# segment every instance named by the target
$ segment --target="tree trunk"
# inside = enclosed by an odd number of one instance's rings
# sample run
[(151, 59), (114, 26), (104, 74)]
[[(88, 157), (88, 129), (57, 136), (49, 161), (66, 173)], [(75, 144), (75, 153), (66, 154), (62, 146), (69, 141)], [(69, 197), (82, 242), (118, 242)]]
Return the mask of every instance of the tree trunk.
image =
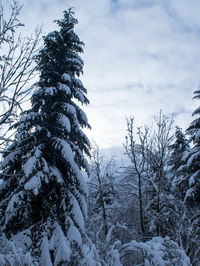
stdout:
[(144, 227), (143, 212), (143, 204), (142, 197), (142, 193), (141, 188), (142, 190), (141, 185), (141, 175), (139, 175), (139, 199), (140, 213), (140, 218), (141, 230), (144, 235), (145, 230)]
[(104, 228), (105, 240), (108, 233), (107, 217), (106, 211), (103, 199), (102, 198), (102, 203), (103, 217)]

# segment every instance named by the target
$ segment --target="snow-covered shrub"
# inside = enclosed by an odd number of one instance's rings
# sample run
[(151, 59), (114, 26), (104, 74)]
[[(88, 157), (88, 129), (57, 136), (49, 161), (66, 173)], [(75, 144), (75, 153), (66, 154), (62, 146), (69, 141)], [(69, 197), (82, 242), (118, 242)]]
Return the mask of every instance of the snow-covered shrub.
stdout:
[(32, 266), (32, 259), (30, 253), (31, 252), (26, 252), (20, 248), (17, 247), (19, 246), (15, 244), (14, 241), (8, 240), (5, 235), (2, 235), (0, 238), (0, 264), (1, 266), (5, 266), (9, 265), (16, 266), (24, 265), (28, 266)]
[(148, 266), (152, 265), (157, 266), (187, 266), (191, 265), (190, 260), (183, 249), (179, 247), (177, 243), (173, 241), (168, 237), (163, 238), (161, 237), (154, 237), (149, 241), (144, 243), (133, 240), (130, 243), (122, 245), (119, 249), (120, 258), (122, 265), (141, 265)]

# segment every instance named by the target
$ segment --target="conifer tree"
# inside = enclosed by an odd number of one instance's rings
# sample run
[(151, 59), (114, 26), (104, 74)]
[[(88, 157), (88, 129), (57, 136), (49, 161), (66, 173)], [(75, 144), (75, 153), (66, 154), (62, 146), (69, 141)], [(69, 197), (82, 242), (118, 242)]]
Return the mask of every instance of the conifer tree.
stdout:
[(175, 140), (174, 142), (170, 147), (172, 151), (170, 157), (170, 163), (169, 163), (172, 167), (171, 169), (175, 171), (181, 166), (182, 157), (187, 150), (188, 152), (190, 148), (189, 143), (181, 129), (177, 126), (176, 125), (175, 136)]
[(170, 146), (171, 151), (169, 165), (171, 166), (170, 171), (172, 175), (173, 181), (172, 185), (172, 189), (176, 196), (182, 200), (184, 199), (186, 191), (188, 188), (188, 180), (186, 162), (187, 155), (190, 150), (190, 146), (189, 143), (181, 129), (177, 125), (175, 132), (175, 139), (174, 143)]
[[(189, 188), (187, 192), (185, 200), (191, 205), (200, 208), (200, 107), (193, 112), (193, 116), (197, 115), (198, 117), (194, 120), (192, 121), (190, 125), (186, 131), (189, 136), (190, 134), (190, 141), (194, 142), (193, 143), (193, 146), (190, 151), (187, 157), (187, 165), (189, 177)], [(200, 97), (200, 90), (193, 93), (195, 94), (194, 99), (199, 99)]]
[[(77, 103), (88, 104), (89, 102), (86, 96), (87, 92), (82, 83), (78, 78), (83, 71), (83, 62), (79, 55), (83, 50), (83, 44), (74, 31), (74, 27), (77, 23), (72, 8), (64, 12), (64, 18), (56, 21), (60, 30), (49, 33), (44, 39), (44, 48), (40, 50), (37, 60), (38, 68), (40, 75), (39, 81), (31, 99), (32, 108), (25, 112), (20, 121), (16, 124), (17, 132), (14, 142), (5, 153), (2, 172), (4, 178), (0, 191), (0, 215), (1, 231), (10, 239), (16, 239), (18, 235), (25, 237), (27, 250), (31, 249), (34, 263), (41, 265), (89, 265), (87, 259), (91, 254), (88, 240), (84, 232), (84, 222), (86, 215), (86, 207), (85, 203), (86, 189), (82, 171), (89, 172), (88, 163), (83, 154), (89, 155), (90, 144), (88, 139), (81, 129), (85, 127), (90, 127), (85, 114)], [(90, 265), (94, 265), (90, 259)]]
[[(190, 125), (186, 131), (190, 136), (190, 140), (193, 142), (193, 146), (188, 154), (186, 159), (187, 163), (187, 171), (189, 187), (186, 192), (185, 198), (186, 214), (190, 226), (188, 236), (189, 241), (188, 248), (188, 252), (192, 260), (192, 265), (199, 265), (200, 251), (200, 233), (199, 229), (200, 219), (200, 106), (193, 112), (193, 116), (197, 116), (197, 118), (192, 121)], [(195, 96), (192, 98), (196, 99), (200, 99), (200, 90), (194, 92)]]

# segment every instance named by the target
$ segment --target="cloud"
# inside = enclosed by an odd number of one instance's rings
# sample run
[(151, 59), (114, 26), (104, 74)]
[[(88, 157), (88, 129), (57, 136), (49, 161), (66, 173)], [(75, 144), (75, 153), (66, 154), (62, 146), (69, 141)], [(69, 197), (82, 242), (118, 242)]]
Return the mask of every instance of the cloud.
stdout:
[(76, 29), (80, 38), (85, 42), (85, 51), (83, 58), (85, 62), (84, 75), (81, 79), (88, 90), (88, 94), (91, 104), (86, 109), (93, 130), (88, 134), (102, 147), (113, 146), (124, 141), (125, 131), (125, 116), (134, 115), (137, 124), (148, 123), (161, 108), (165, 112), (176, 112), (176, 123), (183, 128), (187, 127), (192, 119), (189, 114), (193, 111), (196, 104), (192, 100), (193, 89), (200, 84), (200, 19), (198, 11), (200, 7), (200, 0), (169, 0), (165, 1), (159, 0), (79, 0), (59, 1), (47, 0), (41, 1), (37, 0), (31, 1), (25, 0), (22, 17), (28, 31), (43, 21), (46, 32), (56, 29), (52, 21), (62, 16), (62, 11), (67, 7), (74, 6), (79, 23)]

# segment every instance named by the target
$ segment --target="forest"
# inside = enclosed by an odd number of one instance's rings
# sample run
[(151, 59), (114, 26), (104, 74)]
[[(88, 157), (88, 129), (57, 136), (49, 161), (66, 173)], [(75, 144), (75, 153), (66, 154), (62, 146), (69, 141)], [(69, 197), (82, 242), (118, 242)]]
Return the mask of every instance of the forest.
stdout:
[[(91, 266), (129, 266), (134, 265), (175, 266), (200, 265), (200, 108), (196, 108), (191, 116), (191, 121), (185, 132), (177, 125), (173, 114), (165, 114), (162, 110), (155, 116), (153, 124), (137, 126), (138, 121), (134, 121), (134, 113), (124, 121), (126, 128), (121, 159), (105, 155), (97, 144), (90, 142), (84, 130), (92, 128), (82, 107), (88, 105), (87, 90), (80, 79), (83, 72), (84, 63), (80, 55), (83, 51), (84, 44), (76, 33), (75, 27), (78, 22), (72, 8), (65, 10), (61, 19), (55, 20), (58, 28), (42, 37), (42, 28), (37, 28), (33, 36), (23, 37), (18, 33), (23, 25), (18, 17), (23, 10), (18, 0), (13, 0), (9, 17), (5, 16), (4, 7), (0, 8), (0, 152), (0, 265), (76, 266), (80, 265)], [(200, 99), (200, 89), (194, 92), (194, 99)]]

